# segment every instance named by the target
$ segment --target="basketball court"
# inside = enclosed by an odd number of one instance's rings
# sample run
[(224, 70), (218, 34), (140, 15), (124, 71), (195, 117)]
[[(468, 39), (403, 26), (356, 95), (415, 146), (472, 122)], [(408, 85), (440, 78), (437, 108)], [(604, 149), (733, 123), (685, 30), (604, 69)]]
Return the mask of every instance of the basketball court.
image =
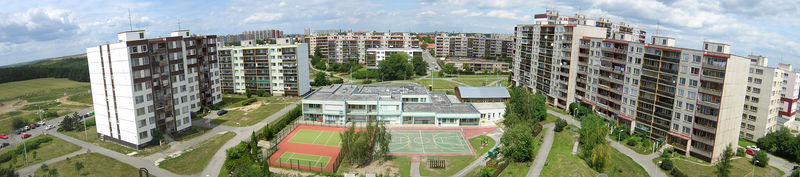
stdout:
[(463, 136), (461, 132), (457, 130), (392, 130), (391, 133), (392, 137), (392, 141), (389, 146), (390, 148), (390, 154), (395, 155), (472, 155), (473, 151), (468, 142)]

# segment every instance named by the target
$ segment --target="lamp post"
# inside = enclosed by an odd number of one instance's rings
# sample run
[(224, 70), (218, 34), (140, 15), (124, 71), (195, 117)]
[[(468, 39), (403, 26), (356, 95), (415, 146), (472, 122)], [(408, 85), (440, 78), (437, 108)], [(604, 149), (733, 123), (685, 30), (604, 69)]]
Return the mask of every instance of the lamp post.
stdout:
[(618, 143), (620, 140), (621, 134), (623, 131), (624, 130), (619, 130), (619, 132), (617, 136), (618, 136)]
[(754, 177), (755, 173), (756, 164), (760, 162), (757, 160), (755, 160), (753, 166), (752, 174), (753, 172), (752, 176)]

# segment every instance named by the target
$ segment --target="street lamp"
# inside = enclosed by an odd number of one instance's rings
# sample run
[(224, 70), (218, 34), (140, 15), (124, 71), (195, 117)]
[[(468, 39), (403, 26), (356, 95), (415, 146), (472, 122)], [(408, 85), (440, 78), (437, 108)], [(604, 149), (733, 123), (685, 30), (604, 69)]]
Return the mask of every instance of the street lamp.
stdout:
[(621, 134), (623, 131), (624, 130), (619, 130), (619, 132), (617, 136), (618, 136), (618, 143), (620, 140)]
[(753, 172), (752, 176), (754, 177), (755, 173), (756, 164), (760, 162), (757, 160), (755, 160), (753, 166), (754, 164), (753, 169), (752, 174)]

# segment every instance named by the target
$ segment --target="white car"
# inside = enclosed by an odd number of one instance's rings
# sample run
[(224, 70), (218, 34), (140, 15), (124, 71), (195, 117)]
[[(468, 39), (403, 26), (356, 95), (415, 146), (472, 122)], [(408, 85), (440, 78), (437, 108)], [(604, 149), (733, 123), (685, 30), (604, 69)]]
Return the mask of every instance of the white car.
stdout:
[(46, 128), (46, 130), (49, 130), (55, 128), (55, 125), (47, 125)]

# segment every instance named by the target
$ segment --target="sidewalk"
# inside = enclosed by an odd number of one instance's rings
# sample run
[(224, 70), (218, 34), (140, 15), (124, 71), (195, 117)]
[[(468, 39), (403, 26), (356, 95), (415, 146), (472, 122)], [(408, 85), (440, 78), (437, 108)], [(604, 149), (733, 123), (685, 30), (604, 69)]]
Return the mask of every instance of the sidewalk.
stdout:
[(531, 167), (528, 172), (527, 177), (538, 177), (540, 176), (546, 162), (554, 141), (554, 123), (550, 123), (543, 126), (543, 128), (546, 128), (547, 130), (543, 140), (543, 143), (538, 152)]

